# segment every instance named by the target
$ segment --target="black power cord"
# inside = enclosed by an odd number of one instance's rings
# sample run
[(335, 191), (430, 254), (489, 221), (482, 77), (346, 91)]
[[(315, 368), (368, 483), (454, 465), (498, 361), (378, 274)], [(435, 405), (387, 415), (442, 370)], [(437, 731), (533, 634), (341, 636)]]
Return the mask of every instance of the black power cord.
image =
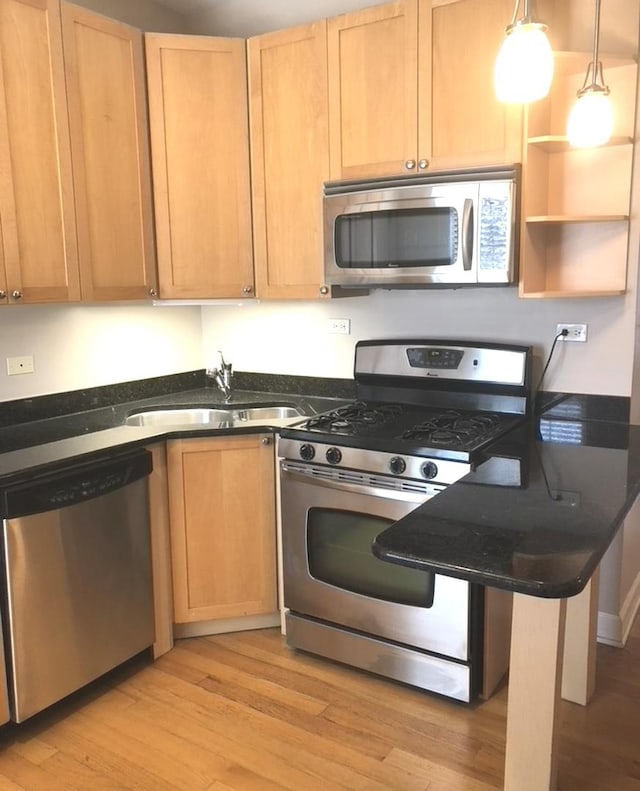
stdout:
[(568, 331), (565, 327), (555, 336), (547, 359), (537, 386), (534, 392), (534, 404), (537, 404), (538, 395), (545, 375), (552, 359), (557, 343), (559, 339), (568, 336)]

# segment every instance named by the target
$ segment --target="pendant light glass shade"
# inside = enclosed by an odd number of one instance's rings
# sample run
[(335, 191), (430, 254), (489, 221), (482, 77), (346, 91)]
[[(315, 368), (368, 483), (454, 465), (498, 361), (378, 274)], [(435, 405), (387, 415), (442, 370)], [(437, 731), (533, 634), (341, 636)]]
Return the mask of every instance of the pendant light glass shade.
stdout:
[(613, 130), (614, 120), (613, 108), (609, 95), (609, 89), (604, 82), (602, 65), (598, 58), (600, 10), (600, 0), (596, 0), (593, 59), (589, 64), (583, 86), (577, 93), (577, 98), (570, 112), (567, 128), (567, 137), (570, 145), (577, 147), (594, 147), (606, 144), (610, 138)]
[(506, 29), (506, 36), (499, 51), (494, 67), (494, 83), (496, 95), (499, 101), (510, 103), (527, 103), (541, 99), (548, 94), (553, 77), (553, 53), (546, 34), (547, 26), (535, 19), (530, 9), (528, 0), (525, 0), (524, 15), (520, 20), (515, 21), (519, 2), (517, 2), (513, 21)]
[(570, 145), (577, 147), (594, 147), (606, 144), (611, 136), (614, 123), (613, 107), (608, 92), (590, 90), (579, 96), (573, 106), (568, 119), (567, 135)]

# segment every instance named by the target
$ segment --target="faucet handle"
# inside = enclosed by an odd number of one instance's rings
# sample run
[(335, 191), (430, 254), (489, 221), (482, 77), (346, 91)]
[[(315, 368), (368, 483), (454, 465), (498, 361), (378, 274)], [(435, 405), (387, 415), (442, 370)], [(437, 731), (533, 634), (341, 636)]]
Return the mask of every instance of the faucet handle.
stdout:
[(232, 369), (232, 364), (230, 363), (226, 363), (224, 357), (223, 352), (219, 350), (218, 351), (219, 356), (220, 354), (221, 368), (222, 370), (231, 373)]

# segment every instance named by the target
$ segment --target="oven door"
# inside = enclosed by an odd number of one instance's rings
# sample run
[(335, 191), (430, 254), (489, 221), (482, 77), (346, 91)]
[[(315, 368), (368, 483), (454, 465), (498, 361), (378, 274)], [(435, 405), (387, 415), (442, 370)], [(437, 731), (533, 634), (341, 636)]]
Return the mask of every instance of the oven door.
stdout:
[[(470, 621), (472, 586), (464, 581), (382, 562), (372, 554), (371, 545), (376, 535), (415, 508), (438, 490), (427, 483), (414, 482), (419, 492), (379, 487), (357, 481), (363, 476), (348, 471), (281, 460), (283, 571), (284, 604), (290, 611), (371, 635), (467, 662), (470, 658)], [(391, 477), (388, 483), (399, 484)], [(376, 479), (383, 484), (383, 475)]]

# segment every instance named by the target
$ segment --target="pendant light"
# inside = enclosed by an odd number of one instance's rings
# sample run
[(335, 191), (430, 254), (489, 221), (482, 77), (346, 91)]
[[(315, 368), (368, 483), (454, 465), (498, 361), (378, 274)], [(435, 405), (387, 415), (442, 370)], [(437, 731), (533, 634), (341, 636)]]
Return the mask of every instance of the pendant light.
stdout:
[(499, 101), (510, 103), (527, 103), (544, 98), (549, 91), (553, 76), (553, 53), (546, 34), (547, 26), (536, 18), (532, 0), (524, 0), (524, 15), (516, 21), (520, 0), (516, 0), (512, 20), (506, 29), (506, 36), (501, 46), (495, 63), (494, 76), (494, 83), (496, 95)]
[(600, 0), (595, 0), (595, 17), (593, 59), (588, 65), (586, 77), (582, 87), (577, 93), (577, 98), (570, 112), (567, 128), (567, 135), (570, 145), (583, 148), (603, 145), (610, 139), (613, 128), (613, 110), (608, 87), (604, 82), (602, 63), (598, 60), (599, 48)]

